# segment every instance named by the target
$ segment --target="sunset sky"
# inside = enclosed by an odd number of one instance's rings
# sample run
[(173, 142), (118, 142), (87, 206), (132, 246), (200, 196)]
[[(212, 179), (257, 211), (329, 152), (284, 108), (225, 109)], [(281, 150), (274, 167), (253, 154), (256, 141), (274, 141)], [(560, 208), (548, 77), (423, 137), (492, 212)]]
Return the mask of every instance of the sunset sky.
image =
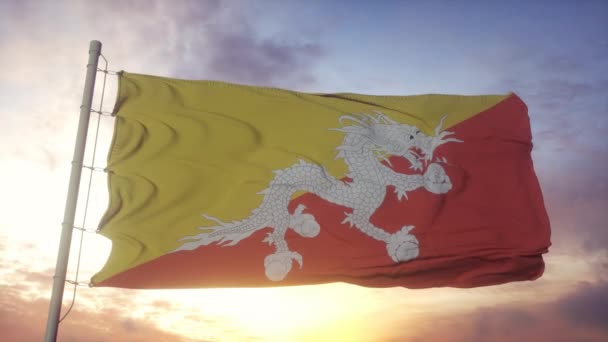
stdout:
[[(348, 92), (391, 95), (442, 93), (470, 95), (516, 93), (527, 103), (533, 132), (533, 158), (552, 226), (552, 246), (545, 257), (546, 273), (536, 281), (472, 289), (372, 289), (343, 284), (259, 289), (131, 290), (79, 287), (73, 311), (59, 327), (59, 341), (579, 341), (608, 341), (608, 61), (608, 1), (355, 1), (281, 1), (275, 0), (219, 1), (68, 1), (0, 0), (0, 227), (0, 339), (8, 341), (39, 341), (44, 334), (90, 40), (100, 40), (111, 70), (193, 79), (207, 79), (286, 88), (308, 92)], [(94, 230), (107, 204), (106, 174), (96, 173), (92, 176), (91, 197), (84, 222), (84, 202), (90, 173), (84, 172), (76, 224)], [(86, 233), (78, 280), (86, 283), (103, 265), (112, 245), (105, 238)], [(112, 118), (102, 117), (94, 164), (103, 168), (112, 132)], [(111, 111), (116, 87), (115, 76), (109, 76), (102, 108)], [(80, 235), (75, 232), (68, 278), (74, 279)], [(86, 164), (92, 159), (96, 117), (92, 118)], [(66, 286), (64, 310), (72, 300), (72, 287)], [(99, 90), (94, 104), (101, 104)], [(96, 86), (101, 89), (101, 73)]]

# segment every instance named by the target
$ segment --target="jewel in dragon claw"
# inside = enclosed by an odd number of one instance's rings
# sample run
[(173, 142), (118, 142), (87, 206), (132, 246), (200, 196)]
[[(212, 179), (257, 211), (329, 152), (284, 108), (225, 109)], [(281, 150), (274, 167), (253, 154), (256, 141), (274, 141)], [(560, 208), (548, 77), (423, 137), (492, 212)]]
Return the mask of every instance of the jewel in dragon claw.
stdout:
[(310, 238), (316, 237), (320, 232), (320, 226), (317, 222), (313, 215), (309, 214), (304, 214), (302, 213), (306, 206), (300, 204), (296, 209), (290, 220), (289, 226), (297, 233), (301, 236), (305, 237)]

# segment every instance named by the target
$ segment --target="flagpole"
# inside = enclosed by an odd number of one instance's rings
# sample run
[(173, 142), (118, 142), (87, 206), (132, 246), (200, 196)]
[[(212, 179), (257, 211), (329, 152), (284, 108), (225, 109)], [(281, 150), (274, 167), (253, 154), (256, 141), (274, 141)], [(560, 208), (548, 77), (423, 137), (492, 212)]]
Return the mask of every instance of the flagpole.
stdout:
[(67, 197), (60, 241), (51, 297), (48, 316), (45, 339), (46, 342), (52, 342), (56, 341), (57, 334), (68, 265), (70, 248), (74, 223), (81, 176), (89, 121), (99, 57), (101, 53), (102, 43), (92, 39), (89, 49), (89, 56), (81, 107), (80, 108), (80, 116), (73, 157)]

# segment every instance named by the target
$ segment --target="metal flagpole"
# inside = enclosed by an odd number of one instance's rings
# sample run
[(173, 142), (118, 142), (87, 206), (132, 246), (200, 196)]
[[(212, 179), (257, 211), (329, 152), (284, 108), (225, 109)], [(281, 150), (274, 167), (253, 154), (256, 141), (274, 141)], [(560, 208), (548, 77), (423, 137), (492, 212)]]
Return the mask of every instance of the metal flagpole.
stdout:
[(98, 60), (101, 53), (101, 42), (94, 40), (90, 42), (89, 53), (82, 103), (80, 109), (80, 116), (72, 164), (67, 197), (57, 260), (49, 309), (45, 339), (46, 342), (52, 342), (56, 341), (57, 334), (68, 265), (70, 248), (74, 223), (85, 149), (88, 128), (95, 83), (98, 66)]

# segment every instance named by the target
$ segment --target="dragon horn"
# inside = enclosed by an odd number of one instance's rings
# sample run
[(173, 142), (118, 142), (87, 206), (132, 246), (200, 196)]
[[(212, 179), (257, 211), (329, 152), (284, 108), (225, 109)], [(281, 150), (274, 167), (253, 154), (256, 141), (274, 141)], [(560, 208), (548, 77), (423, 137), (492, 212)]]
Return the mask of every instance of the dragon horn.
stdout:
[(436, 128), (435, 129), (435, 135), (438, 135), (441, 130), (443, 126), (444, 121), (447, 117), (447, 115), (443, 115), (445, 116), (442, 116)]
[(369, 121), (373, 124), (380, 124), (382, 119), (382, 113), (380, 113), (376, 111), (373, 111), (378, 114), (377, 116), (369, 115), (367, 115), (368, 121)]
[(398, 124), (398, 123), (390, 118), (385, 114), (379, 111), (375, 110), (373, 111), (378, 115), (378, 119), (384, 121), (384, 123), (389, 124)]
[(364, 128), (363, 128), (359, 126), (344, 126), (346, 127), (338, 128), (329, 128), (329, 130), (337, 131), (347, 133), (351, 133), (364, 134), (365, 132)]
[(339, 123), (342, 125), (344, 125), (343, 121), (345, 120), (349, 120), (353, 121), (362, 125), (366, 125), (362, 120), (351, 115), (342, 115), (339, 119)]

